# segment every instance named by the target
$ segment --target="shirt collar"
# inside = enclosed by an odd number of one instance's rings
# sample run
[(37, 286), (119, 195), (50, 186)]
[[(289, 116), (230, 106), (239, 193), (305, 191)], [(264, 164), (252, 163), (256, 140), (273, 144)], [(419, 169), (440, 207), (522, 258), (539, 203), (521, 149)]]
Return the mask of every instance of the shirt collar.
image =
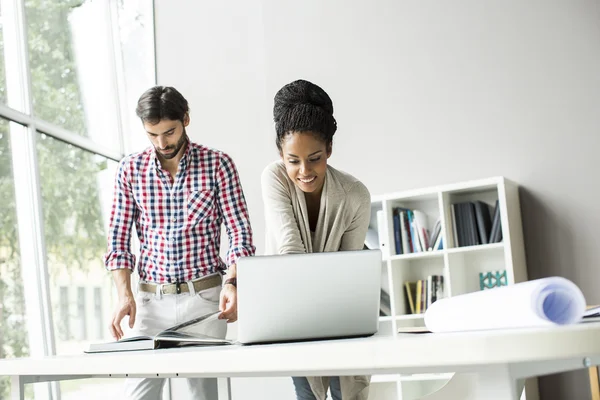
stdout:
[[(192, 148), (191, 142), (188, 137), (188, 141), (186, 147), (186, 148), (179, 163), (179, 167), (185, 168), (188, 164), (188, 159), (191, 152), (191, 146)], [(161, 170), (162, 168), (161, 164), (156, 154), (156, 150), (152, 145), (146, 150), (150, 152), (151, 162), (153, 162), (154, 166), (157, 170)]]

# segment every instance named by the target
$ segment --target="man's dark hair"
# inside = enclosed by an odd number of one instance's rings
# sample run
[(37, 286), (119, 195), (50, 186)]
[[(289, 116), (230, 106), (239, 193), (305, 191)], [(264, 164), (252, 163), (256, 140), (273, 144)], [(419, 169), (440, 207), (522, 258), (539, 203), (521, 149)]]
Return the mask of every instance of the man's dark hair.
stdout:
[(162, 119), (171, 120), (178, 120), (183, 122), (185, 116), (189, 111), (188, 102), (175, 88), (164, 86), (154, 86), (142, 94), (138, 101), (136, 109), (136, 114), (143, 122), (147, 122), (151, 124), (158, 124)]
[(283, 139), (288, 133), (312, 131), (329, 146), (337, 129), (337, 124), (333, 114), (333, 104), (328, 94), (320, 87), (305, 80), (297, 80), (286, 85), (277, 92), (274, 98), (273, 115), (277, 134), (276, 141), (277, 147), (281, 152)]

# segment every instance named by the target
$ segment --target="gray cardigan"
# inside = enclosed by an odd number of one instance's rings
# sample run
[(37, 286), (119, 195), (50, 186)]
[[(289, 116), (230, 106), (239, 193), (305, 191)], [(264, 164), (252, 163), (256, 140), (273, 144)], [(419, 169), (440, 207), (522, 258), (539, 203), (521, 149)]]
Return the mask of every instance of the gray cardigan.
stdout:
[[(304, 194), (288, 176), (282, 161), (277, 161), (264, 168), (261, 179), (266, 225), (266, 254), (278, 254), (328, 252), (344, 250), (359, 250), (363, 248), (371, 212), (370, 194), (366, 186), (352, 176), (328, 166), (321, 198), (318, 222), (313, 237), (310, 230), (307, 209)], [(370, 376), (345, 376), (340, 378), (343, 400), (367, 400)], [(317, 399), (325, 400), (329, 383), (327, 377), (309, 377), (308, 380)]]

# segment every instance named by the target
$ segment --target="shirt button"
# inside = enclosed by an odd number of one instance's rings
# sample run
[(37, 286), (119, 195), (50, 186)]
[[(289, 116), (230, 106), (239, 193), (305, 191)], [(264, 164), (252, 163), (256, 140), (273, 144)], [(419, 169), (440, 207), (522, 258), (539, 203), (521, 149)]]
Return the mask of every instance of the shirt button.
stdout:
[(173, 223), (177, 222), (177, 218), (175, 217), (173, 217), (172, 220), (172, 222), (175, 222)]
[(175, 241), (175, 237), (172, 237), (171, 240), (172, 241), (174, 242)]

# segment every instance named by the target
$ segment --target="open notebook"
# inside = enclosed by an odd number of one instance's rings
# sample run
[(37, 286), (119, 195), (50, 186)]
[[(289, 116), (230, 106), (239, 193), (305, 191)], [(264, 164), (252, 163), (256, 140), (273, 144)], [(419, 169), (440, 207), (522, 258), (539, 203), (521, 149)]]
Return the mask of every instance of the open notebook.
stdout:
[(225, 339), (216, 338), (190, 331), (190, 328), (198, 327), (198, 325), (218, 318), (219, 312), (210, 313), (167, 329), (154, 336), (136, 336), (124, 338), (113, 342), (91, 344), (89, 348), (85, 353), (111, 352), (122, 351), (147, 350), (162, 348), (168, 348), (190, 346), (204, 346), (225, 345), (233, 343), (229, 340)]

